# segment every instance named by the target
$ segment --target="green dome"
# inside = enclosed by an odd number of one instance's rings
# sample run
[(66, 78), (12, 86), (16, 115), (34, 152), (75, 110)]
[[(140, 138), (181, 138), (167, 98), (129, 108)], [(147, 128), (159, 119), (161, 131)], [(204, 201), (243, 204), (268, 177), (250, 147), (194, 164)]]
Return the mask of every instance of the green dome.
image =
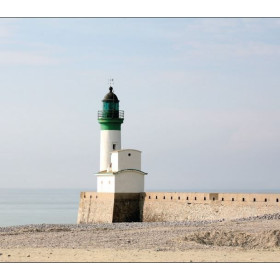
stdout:
[(104, 102), (108, 102), (119, 103), (119, 99), (118, 98), (113, 92), (113, 87), (110, 86), (109, 91), (110, 89), (109, 93), (107, 93), (102, 101)]

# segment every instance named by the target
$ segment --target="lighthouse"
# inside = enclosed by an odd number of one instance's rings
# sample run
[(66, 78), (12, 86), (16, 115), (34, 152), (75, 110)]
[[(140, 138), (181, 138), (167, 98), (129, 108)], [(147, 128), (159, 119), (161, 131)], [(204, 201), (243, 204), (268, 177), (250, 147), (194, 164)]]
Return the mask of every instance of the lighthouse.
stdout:
[(138, 222), (142, 220), (143, 199), (145, 195), (144, 190), (144, 178), (147, 173), (141, 171), (141, 156), (142, 152), (136, 149), (123, 149), (121, 143), (121, 126), (124, 121), (124, 112), (118, 108), (120, 102), (112, 87), (110, 85), (109, 91), (104, 97), (102, 101), (102, 110), (98, 111), (97, 119), (100, 126), (100, 168), (99, 172), (95, 174), (97, 177), (97, 192), (82, 192), (80, 196), (80, 203), (78, 217), (78, 223), (97, 223), (132, 222)]
[(119, 110), (119, 104), (120, 102), (117, 96), (114, 92), (112, 86), (110, 86), (109, 91), (102, 100), (103, 106), (102, 110), (98, 112), (98, 121), (100, 125), (100, 170), (97, 174), (97, 192), (104, 193), (125, 193), (126, 195), (144, 192), (144, 177), (147, 173), (141, 171), (141, 151), (134, 149), (122, 149), (121, 142), (121, 126), (124, 120), (124, 111)]

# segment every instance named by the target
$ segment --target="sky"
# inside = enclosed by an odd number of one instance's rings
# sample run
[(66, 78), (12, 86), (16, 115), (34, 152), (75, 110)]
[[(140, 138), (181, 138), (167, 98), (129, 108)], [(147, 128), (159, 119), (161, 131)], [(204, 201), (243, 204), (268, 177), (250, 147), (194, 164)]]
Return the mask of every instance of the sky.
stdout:
[(280, 162), (280, 19), (269, 18), (30, 18), (0, 18), (0, 188), (61, 188), (78, 189), (82, 191), (96, 190), (96, 174), (99, 170), (99, 139), (100, 129), (97, 119), (97, 111), (102, 108), (102, 99), (108, 91), (108, 78), (114, 78), (114, 91), (120, 100), (120, 109), (125, 110), (125, 119), (122, 128), (122, 147), (142, 150), (142, 170), (148, 173), (145, 179), (146, 191), (227, 192), (279, 192), (280, 182), (279, 170)]

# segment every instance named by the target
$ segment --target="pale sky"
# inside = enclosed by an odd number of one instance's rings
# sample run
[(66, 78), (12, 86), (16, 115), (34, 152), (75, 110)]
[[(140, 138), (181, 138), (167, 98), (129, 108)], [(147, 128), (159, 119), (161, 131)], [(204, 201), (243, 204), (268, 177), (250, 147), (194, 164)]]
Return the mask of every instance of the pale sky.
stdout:
[(80, 190), (96, 190), (96, 174), (99, 170), (99, 126), (96, 112), (102, 108), (102, 99), (108, 91), (108, 78), (115, 78), (114, 90), (120, 100), (120, 109), (125, 111), (125, 120), (122, 126), (122, 147), (142, 150), (142, 168), (146, 173), (146, 191), (266, 192), (280, 192), (280, 92), (280, 19), (210, 19), (172, 18), (166, 19), (144, 18), (132, 19), (125, 18), (105, 19), (6, 19), (0, 18), (0, 80), (1, 84), (0, 101), (0, 188), (74, 188)]

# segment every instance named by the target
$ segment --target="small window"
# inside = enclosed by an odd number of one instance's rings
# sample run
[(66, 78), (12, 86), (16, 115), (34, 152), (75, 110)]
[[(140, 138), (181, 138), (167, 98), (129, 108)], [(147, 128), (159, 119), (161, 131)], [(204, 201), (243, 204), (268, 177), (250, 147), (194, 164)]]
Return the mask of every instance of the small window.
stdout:
[(131, 153), (128, 153), (128, 156), (131, 156)]
[(171, 201), (173, 199), (172, 195), (171, 197)]
[(178, 197), (178, 200), (180, 200), (180, 197)]
[(159, 197), (156, 196), (155, 198), (157, 199)]
[(213, 197), (213, 201), (215, 201), (215, 197)]
[(243, 203), (245, 200), (245, 198), (242, 198)]
[(165, 196), (163, 196), (163, 199), (165, 199)]
[(98, 197), (99, 196), (96, 196), (96, 200)]
[(224, 198), (222, 198), (222, 201), (224, 201)]
[(84, 198), (86, 198), (86, 195), (84, 195)]
[(279, 199), (277, 197), (276, 202), (279, 202)]
[(149, 196), (149, 199), (151, 199), (151, 196)]
[(197, 197), (193, 198), (196, 200), (197, 200)]
[(92, 197), (92, 195), (90, 195), (90, 200)]
[(186, 197), (186, 200), (189, 200), (189, 197)]
[(256, 202), (256, 198), (255, 199), (254, 197), (253, 202)]
[(206, 197), (204, 197), (204, 201), (206, 201)]
[(266, 197), (264, 201), (267, 202), (267, 198)]
[(232, 201), (234, 201), (234, 198), (232, 198)]
[(116, 144), (113, 144), (113, 150), (116, 150)]

